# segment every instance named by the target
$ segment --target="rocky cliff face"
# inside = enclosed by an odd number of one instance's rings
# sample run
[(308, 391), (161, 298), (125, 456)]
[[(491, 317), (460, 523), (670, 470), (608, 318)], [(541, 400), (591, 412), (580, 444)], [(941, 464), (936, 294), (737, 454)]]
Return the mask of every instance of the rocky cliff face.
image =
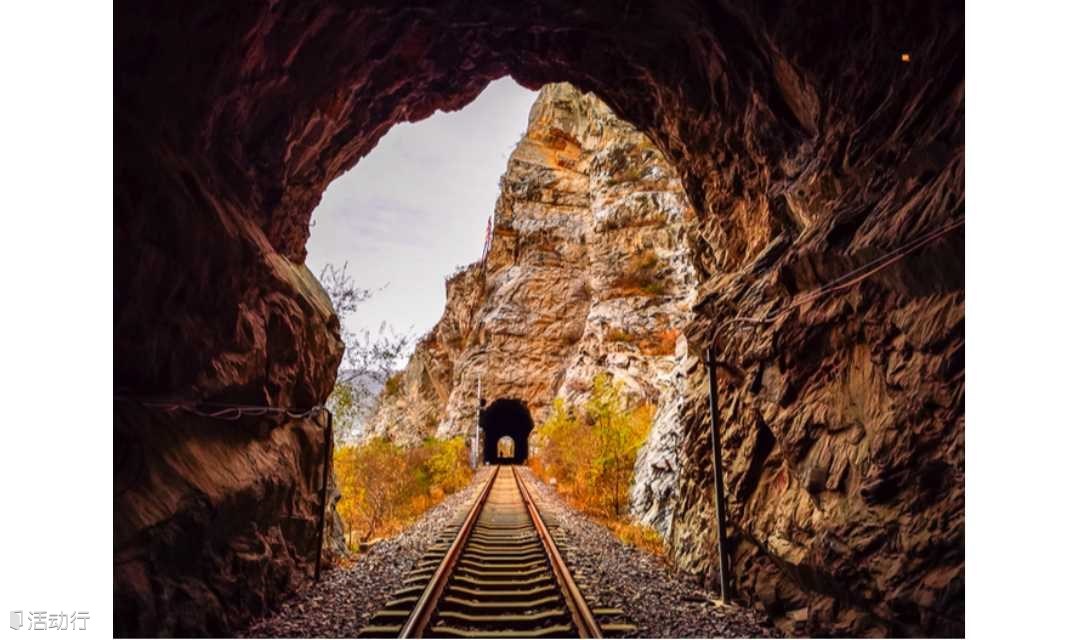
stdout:
[[(924, 629), (958, 629), (957, 608), (962, 607), (964, 588), (963, 517), (964, 329), (962, 238), (956, 237), (932, 252), (908, 258), (910, 268), (925, 275), (910, 277), (894, 265), (878, 282), (816, 304), (792, 308), (770, 324), (746, 326), (721, 337), (721, 416), (736, 583), (741, 593), (773, 614), (789, 633), (831, 628), (855, 635), (922, 634)], [(710, 574), (716, 534), (704, 535), (713, 519), (711, 478), (700, 470), (710, 468), (705, 371), (692, 371), (686, 402), (689, 425), (680, 453), (683, 459), (672, 535), (676, 564), (691, 573)], [(739, 313), (763, 315), (777, 306), (766, 291), (803, 276), (764, 255), (752, 268), (763, 272), (755, 285), (746, 285), (747, 271), (732, 276), (726, 291), (709, 295), (706, 305), (729, 305)], [(831, 272), (851, 266), (803, 263), (802, 268)], [(709, 331), (702, 321), (691, 330)]]
[(443, 316), (433, 329), (418, 342), (404, 370), (392, 376), (377, 399), (376, 410), (360, 429), (360, 438), (386, 437), (402, 445), (417, 445), (426, 437), (435, 435), (438, 423), (444, 418), (449, 397), (455, 390), (454, 370), (469, 342), (477, 312), (483, 300), (484, 286), (483, 272), (479, 265), (473, 264), (446, 279), (446, 303)]
[(584, 402), (597, 372), (612, 374), (633, 402), (649, 402), (658, 405), (656, 425), (641, 456), (633, 496), (635, 513), (663, 531), (669, 529), (682, 416), (680, 410), (687, 357), (682, 331), (689, 321), (697, 281), (689, 256), (693, 216), (674, 171), (648, 138), (617, 117), (599, 100), (564, 83), (544, 86), (529, 115), (527, 130), (510, 157), (495, 212), (491, 245), (487, 258), (447, 280), (447, 304), (443, 318), (420, 343), (396, 385), (386, 393), (364, 436), (386, 435), (401, 443), (414, 443), (427, 436), (447, 437), (472, 432), (476, 421), (477, 379), (488, 402), (502, 397), (524, 400), (537, 422), (545, 418), (556, 396), (572, 405)]
[[(509, 74), (530, 88), (564, 80), (593, 93), (651, 139), (676, 171), (695, 214), (689, 248), (700, 279), (687, 337), (689, 354), (714, 341), (723, 364), (724, 457), (738, 597), (766, 607), (790, 628), (844, 635), (879, 633), (964, 634), (964, 417), (963, 241), (964, 189), (964, 8), (961, 2), (674, 1), (663, 3), (525, 1), (511, 5), (434, 0), (374, 6), (340, 2), (150, 3), (121, 0), (115, 7), (114, 383), (119, 394), (306, 407), (327, 397), (340, 356), (335, 324), (295, 272), (302, 263), (310, 216), (327, 184), (361, 159), (392, 125), (467, 105), (492, 79)], [(232, 628), (290, 589), (310, 567), (315, 437), (308, 424), (250, 419), (224, 424), (117, 403), (114, 413), (114, 597), (118, 634), (205, 633)], [(678, 565), (707, 578), (716, 565), (703, 371), (687, 362), (682, 430), (671, 531)], [(857, 283), (811, 299), (806, 294), (867, 263)], [(460, 422), (467, 400), (452, 398), (447, 431)], [(907, 253), (909, 243), (936, 229), (948, 233)], [(513, 284), (513, 266), (491, 285)], [(567, 201), (567, 218), (586, 205)], [(517, 301), (539, 293), (522, 285)], [(561, 299), (569, 314), (580, 303)]]
[[(904, 256), (917, 271), (926, 260), (927, 278), (899, 276), (883, 252), (866, 250), (836, 261), (821, 260), (825, 245), (852, 231), (816, 229), (808, 206), (791, 198), (791, 218), (746, 267), (712, 279), (690, 324), (698, 274), (690, 265), (689, 248), (698, 242), (698, 267), (705, 278), (721, 268), (716, 258), (730, 249), (714, 227), (699, 236), (676, 177), (654, 147), (595, 98), (562, 84), (545, 87), (530, 115), (528, 131), (511, 158), (498, 205), (491, 255), (450, 282), (446, 316), (418, 349), (406, 372), (407, 388), (378, 415), (378, 432), (405, 441), (470, 432), (475, 422), (476, 379), (481, 378), (486, 397), (520, 397), (542, 421), (554, 397), (583, 402), (594, 374), (603, 370), (614, 375), (636, 399), (657, 403), (656, 419), (638, 461), (632, 493), (633, 514), (665, 534), (676, 566), (711, 581), (716, 560), (706, 373), (682, 336), (689, 323), (694, 345), (718, 344), (722, 433), (736, 587), (792, 632), (829, 628), (872, 634), (895, 631), (901, 601), (931, 603), (957, 599), (962, 579), (961, 531), (947, 524), (962, 514), (962, 441), (951, 440), (962, 430), (963, 313), (961, 252), (943, 260)], [(788, 292), (808, 291), (877, 259), (884, 282), (836, 292), (777, 313)], [(713, 317), (760, 318), (777, 315), (772, 322), (741, 321), (717, 329)], [(931, 607), (919, 614), (928, 627), (952, 624)], [(917, 623), (898, 631), (917, 633)], [(941, 380), (932, 391), (926, 378)]]

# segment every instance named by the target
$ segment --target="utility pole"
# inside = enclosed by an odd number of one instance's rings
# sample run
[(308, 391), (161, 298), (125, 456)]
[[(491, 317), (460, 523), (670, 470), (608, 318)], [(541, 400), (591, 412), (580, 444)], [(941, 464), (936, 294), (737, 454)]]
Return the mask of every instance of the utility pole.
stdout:
[(710, 345), (705, 354), (705, 363), (708, 369), (712, 456), (713, 460), (716, 511), (718, 532), (719, 578), (722, 600), (726, 603), (730, 602), (730, 570), (726, 534), (726, 501), (723, 477), (718, 408), (716, 374), (715, 370), (717, 363), (714, 346)]
[(480, 424), (483, 405), (481, 390), (481, 378), (479, 374), (477, 376), (477, 407), (476, 420), (472, 451), (472, 466), (474, 470), (478, 468), (480, 459), (479, 450), (479, 440)]

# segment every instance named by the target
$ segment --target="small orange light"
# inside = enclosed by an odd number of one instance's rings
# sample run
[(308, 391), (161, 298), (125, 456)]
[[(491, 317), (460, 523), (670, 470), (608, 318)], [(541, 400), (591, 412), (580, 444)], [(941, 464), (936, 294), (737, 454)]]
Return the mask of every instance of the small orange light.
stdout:
[(910, 54), (905, 52), (906, 53), (902, 53), (900, 57), (902, 61), (906, 63), (910, 62), (911, 58)]

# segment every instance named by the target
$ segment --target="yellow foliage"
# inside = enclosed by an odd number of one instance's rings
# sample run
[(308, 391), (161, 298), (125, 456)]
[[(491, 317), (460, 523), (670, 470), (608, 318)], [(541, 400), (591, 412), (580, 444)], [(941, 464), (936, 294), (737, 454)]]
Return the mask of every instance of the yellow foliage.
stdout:
[(561, 398), (555, 401), (552, 414), (538, 429), (539, 451), (534, 467), (542, 477), (555, 477), (559, 488), (580, 508), (594, 515), (609, 518), (618, 518), (626, 512), (629, 489), (638, 450), (645, 440), (655, 410), (652, 405), (644, 404), (630, 409), (625, 408), (620, 386), (612, 382), (609, 376), (601, 374), (594, 378), (591, 393), (582, 413), (569, 411)]
[(426, 510), (450, 494), (466, 486), (471, 476), (464, 439), (460, 437), (448, 440), (429, 439), (417, 447), (405, 449), (383, 439), (370, 441), (362, 445), (339, 446), (334, 453), (334, 471), (341, 497), (336, 509), (344, 524), (349, 545), (355, 549), (360, 543), (401, 530)]
[(602, 520), (603, 524), (613, 531), (616, 537), (624, 542), (645, 550), (657, 556), (664, 557), (664, 541), (658, 532), (650, 527), (636, 523), (629, 522), (624, 519), (617, 520)]
[(627, 409), (619, 386), (606, 375), (600, 374), (594, 378), (590, 395), (582, 411), (575, 412), (568, 409), (561, 398), (555, 400), (551, 415), (538, 429), (537, 454), (529, 460), (530, 467), (543, 480), (555, 479), (557, 489), (569, 502), (609, 528), (622, 540), (658, 555), (663, 555), (663, 539), (651, 528), (630, 522), (626, 516), (629, 488), (638, 451), (646, 439), (656, 408), (647, 403)]
[(447, 493), (456, 492), (468, 484), (472, 474), (470, 466), (467, 446), (463, 437), (458, 437), (447, 440), (430, 439), (424, 443), (426, 460), (422, 463), (430, 475), (430, 485)]

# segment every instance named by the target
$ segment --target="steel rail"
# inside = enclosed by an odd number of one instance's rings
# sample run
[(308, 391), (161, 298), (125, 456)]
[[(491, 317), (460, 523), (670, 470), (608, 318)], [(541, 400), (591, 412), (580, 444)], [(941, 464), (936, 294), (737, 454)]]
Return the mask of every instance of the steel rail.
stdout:
[(549, 559), (554, 574), (562, 592), (580, 638), (602, 638), (602, 632), (585, 599), (578, 588), (568, 567), (564, 561), (533, 500), (531, 493), (515, 466), (511, 466), (512, 472), (531, 519), (538, 533)]
[(420, 638), (427, 627), (470, 535), (498, 475), (498, 468), (494, 468), (479, 495), (470, 510), (449, 549), (429, 581), (399, 633), (398, 638)]

